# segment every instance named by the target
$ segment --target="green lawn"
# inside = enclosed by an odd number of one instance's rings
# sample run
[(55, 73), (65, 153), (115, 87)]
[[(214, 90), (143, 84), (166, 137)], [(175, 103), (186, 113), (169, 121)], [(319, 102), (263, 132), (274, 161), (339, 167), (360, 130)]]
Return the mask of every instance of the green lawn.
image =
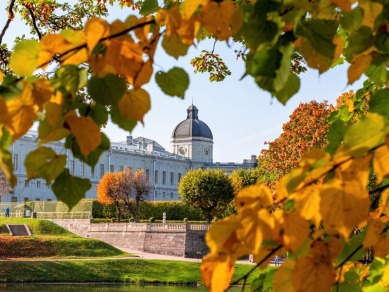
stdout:
[[(23, 218), (0, 218), (0, 258), (19, 258), (42, 257), (76, 258), (85, 257), (103, 257), (130, 256), (130, 255), (115, 248), (108, 244), (98, 240), (83, 238), (70, 232), (55, 224), (47, 220)], [(32, 232), (32, 236), (21, 237), (10, 236), (5, 224), (27, 224)]]
[[(8, 261), (0, 262), (0, 282), (121, 282), (143, 284), (141, 283), (186, 284), (202, 284), (199, 268), (200, 262), (186, 262), (155, 260), (127, 259), (125, 260), (91, 260), (83, 261), (79, 260), (63, 261), (41, 261), (37, 262), (17, 261)], [(237, 279), (247, 273), (254, 266), (250, 265), (237, 264), (233, 279)], [(258, 270), (248, 279), (248, 283), (251, 283), (253, 279), (259, 275), (260, 271)]]

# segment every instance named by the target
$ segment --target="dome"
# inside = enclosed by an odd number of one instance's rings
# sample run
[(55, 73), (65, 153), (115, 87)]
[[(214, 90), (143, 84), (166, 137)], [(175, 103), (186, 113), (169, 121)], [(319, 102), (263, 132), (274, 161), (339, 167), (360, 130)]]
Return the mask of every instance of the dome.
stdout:
[(198, 109), (192, 104), (187, 110), (187, 119), (178, 124), (174, 130), (171, 138), (182, 138), (199, 137), (203, 138), (214, 139), (211, 131), (207, 124), (198, 119)]

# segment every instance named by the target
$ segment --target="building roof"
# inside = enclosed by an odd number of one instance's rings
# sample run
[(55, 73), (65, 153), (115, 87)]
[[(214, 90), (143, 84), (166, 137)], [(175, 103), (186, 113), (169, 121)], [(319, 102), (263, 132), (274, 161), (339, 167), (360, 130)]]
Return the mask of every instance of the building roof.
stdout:
[(198, 119), (198, 109), (192, 104), (187, 110), (187, 119), (179, 123), (174, 130), (172, 134), (172, 138), (183, 138), (200, 137), (204, 138), (213, 139), (213, 136), (211, 131), (207, 124), (202, 121)]

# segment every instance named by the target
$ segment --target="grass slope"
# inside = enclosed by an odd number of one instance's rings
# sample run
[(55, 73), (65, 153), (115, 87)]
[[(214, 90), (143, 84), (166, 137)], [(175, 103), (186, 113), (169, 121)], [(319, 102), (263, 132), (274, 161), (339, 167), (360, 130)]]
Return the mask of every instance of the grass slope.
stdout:
[[(129, 255), (99, 240), (82, 238), (47, 220), (23, 218), (0, 218), (0, 258), (9, 258), (54, 257), (68, 258), (83, 257), (102, 257), (125, 256)], [(27, 224), (32, 232), (32, 237), (19, 237), (10, 236), (5, 224)]]
[[(31, 262), (21, 261), (17, 262), (13, 261), (6, 261), (0, 262), (0, 282), (116, 282), (135, 283), (140, 284), (144, 283), (179, 284), (202, 284), (199, 267), (200, 262), (187, 262), (152, 260), (129, 259), (127, 260), (89, 260), (83, 261), (79, 260), (63, 261), (47, 261)], [(254, 266), (250, 265), (237, 264), (236, 267), (233, 281), (248, 273), (248, 271)], [(247, 284), (249, 284), (259, 275), (260, 271), (258, 270), (249, 277)]]

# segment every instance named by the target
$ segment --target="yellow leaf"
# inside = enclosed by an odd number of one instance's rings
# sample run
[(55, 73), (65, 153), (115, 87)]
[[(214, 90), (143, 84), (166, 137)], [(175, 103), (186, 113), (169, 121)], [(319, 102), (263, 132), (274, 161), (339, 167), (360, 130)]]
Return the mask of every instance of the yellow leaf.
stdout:
[(149, 59), (149, 61), (143, 64), (140, 71), (139, 71), (134, 80), (134, 88), (136, 89), (149, 82), (153, 72), (152, 62)]
[(295, 193), (295, 205), (296, 209), (300, 215), (304, 218), (308, 220), (312, 220), (318, 227), (321, 221), (320, 206), (320, 185), (312, 184)]
[(4, 82), (3, 81), (3, 74), (1, 70), (0, 72), (0, 83)]
[(61, 58), (63, 66), (64, 65), (70, 64), (77, 65), (78, 65), (87, 61), (88, 60), (88, 56), (87, 51), (85, 48), (82, 48), (75, 51), (73, 51), (65, 55)]
[[(126, 24), (119, 20), (115, 20), (110, 26), (110, 34), (115, 34), (124, 31), (129, 28)], [(124, 34), (116, 38), (116, 39), (121, 40), (133, 41), (132, 37), (128, 34)], [(135, 19), (138, 19), (135, 17), (134, 15)]]
[(89, 53), (91, 53), (96, 45), (100, 40), (102, 38), (108, 36), (110, 32), (110, 28), (108, 23), (104, 20), (99, 18), (93, 17), (86, 22), (85, 26), (85, 30), (87, 47), (89, 51)]
[(385, 189), (382, 193), (380, 199), (378, 208), (372, 212), (370, 214), (371, 217), (377, 219), (381, 218), (381, 215), (384, 214), (387, 216), (388, 214), (388, 205), (389, 193), (389, 189)]
[(373, 247), (373, 252), (375, 256), (383, 258), (386, 258), (389, 253), (389, 234), (388, 232), (384, 235), (380, 235), (378, 241)]
[(209, 248), (211, 253), (217, 253), (221, 251), (225, 250), (224, 245), (236, 230), (239, 225), (235, 215), (230, 216), (212, 223), (210, 228), (206, 234), (206, 242)]
[(388, 177), (389, 175), (389, 150), (387, 145), (386, 144), (382, 146), (375, 150), (374, 155), (373, 161), (373, 165), (377, 178), (377, 182), (379, 185), (382, 181), (384, 177)]
[(51, 97), (49, 101), (53, 103), (55, 103), (59, 105), (62, 105), (64, 101), (62, 93), (58, 90), (51, 96)]
[(224, 292), (229, 286), (232, 276), (234, 272), (234, 266), (229, 257), (225, 256), (221, 256), (210, 254), (204, 257), (200, 269), (202, 278), (205, 286), (212, 292)]
[(378, 219), (373, 218), (369, 216), (368, 220), (366, 236), (364, 240), (363, 245), (365, 248), (371, 247), (377, 244), (377, 243), (380, 239), (382, 230), (383, 230), (383, 226), (382, 222)]
[(282, 228), (283, 230), (282, 234), (284, 243), (284, 247), (290, 251), (294, 252), (298, 250), (307, 239), (309, 233), (309, 229), (308, 222), (300, 216), (295, 212), (291, 212), (289, 213), (284, 213), (282, 220)]
[(145, 90), (141, 89), (135, 90), (130, 90), (126, 92), (122, 98), (118, 102), (120, 113), (126, 120), (141, 121), (143, 124), (143, 118), (145, 114), (149, 111), (151, 106), (149, 94)]
[(370, 55), (361, 54), (353, 57), (350, 67), (348, 69), (348, 84), (352, 84), (357, 80), (359, 79), (369, 66), (371, 64), (372, 60), (372, 56)]
[(23, 90), (20, 96), (11, 99), (7, 101), (8, 121), (6, 122), (6, 126), (13, 134), (13, 139), (15, 140), (19, 138), (25, 134), (31, 127), (36, 117), (37, 106), (35, 105), (32, 93), (32, 85), (24, 81), (23, 86)]
[(199, 20), (204, 28), (210, 33), (214, 36), (221, 39), (226, 40), (233, 35), (239, 30), (243, 23), (243, 14), (240, 8), (231, 2), (225, 1), (219, 2), (211, 1), (207, 1), (206, 5), (204, 6), (200, 15)]
[(366, 188), (368, 184), (369, 180), (370, 166), (371, 158), (371, 154), (365, 156), (352, 159), (340, 165), (336, 170), (336, 177), (344, 181), (348, 181), (349, 182), (353, 181), (360, 184), (362, 188)]
[(81, 153), (86, 157), (87, 156), (100, 145), (101, 141), (101, 134), (100, 129), (91, 117), (78, 117), (75, 111), (69, 111), (65, 116), (65, 122), (69, 125), (70, 129), (78, 144), (80, 148)]
[(369, 27), (374, 30), (374, 24), (377, 17), (382, 11), (383, 7), (382, 4), (376, 2), (368, 1), (362, 1), (359, 3), (359, 7), (363, 8), (364, 12), (364, 16), (363, 18), (362, 25), (368, 26)]
[(389, 286), (389, 266), (386, 266), (383, 273), (382, 277), (380, 281), (382, 285), (382, 286), (387, 287)]
[(38, 105), (39, 109), (42, 110), (44, 103), (45, 103), (50, 100), (53, 93), (53, 88), (49, 80), (43, 79), (38, 79), (37, 81), (33, 83), (33, 88), (32, 92), (34, 101), (34, 103)]
[(320, 207), (322, 217), (324, 222), (334, 228), (346, 239), (348, 239), (351, 230), (364, 220), (367, 216), (369, 211), (370, 203), (368, 192), (361, 185), (358, 181), (342, 181), (335, 178), (325, 184), (324, 185), (320, 193), (321, 198)]
[(39, 61), (40, 43), (34, 40), (23, 40), (16, 45), (10, 61), (10, 67), (13, 69), (14, 73), (20, 76), (31, 76), (36, 69), (40, 66)]
[(193, 14), (194, 14), (201, 4), (202, 4), (203, 0), (186, 0), (180, 5), (181, 13), (183, 19), (187, 19), (191, 18)]
[(293, 271), (295, 268), (295, 261), (291, 260), (287, 260), (277, 269), (274, 275), (274, 281), (273, 279), (274, 287), (274, 291), (277, 292), (294, 292), (295, 290), (293, 289), (292, 282), (292, 275)]
[(273, 202), (272, 195), (268, 187), (264, 185), (260, 185), (258, 184), (241, 189), (235, 198), (234, 202), (239, 214), (243, 209), (250, 208), (257, 210), (257, 211), (262, 208), (267, 208), (272, 206)]
[(331, 288), (335, 279), (335, 274), (330, 260), (330, 256), (328, 247), (323, 241), (316, 241), (311, 245), (310, 255), (297, 258), (295, 268), (292, 273), (292, 283), (295, 291), (307, 291), (324, 292), (331, 291)]
[(67, 47), (66, 48), (67, 43), (62, 35), (56, 34), (46, 34), (41, 38), (40, 42), (41, 48), (39, 52), (39, 64), (41, 65), (47, 63), (52, 60), (55, 54), (60, 54), (65, 51), (66, 51)]

